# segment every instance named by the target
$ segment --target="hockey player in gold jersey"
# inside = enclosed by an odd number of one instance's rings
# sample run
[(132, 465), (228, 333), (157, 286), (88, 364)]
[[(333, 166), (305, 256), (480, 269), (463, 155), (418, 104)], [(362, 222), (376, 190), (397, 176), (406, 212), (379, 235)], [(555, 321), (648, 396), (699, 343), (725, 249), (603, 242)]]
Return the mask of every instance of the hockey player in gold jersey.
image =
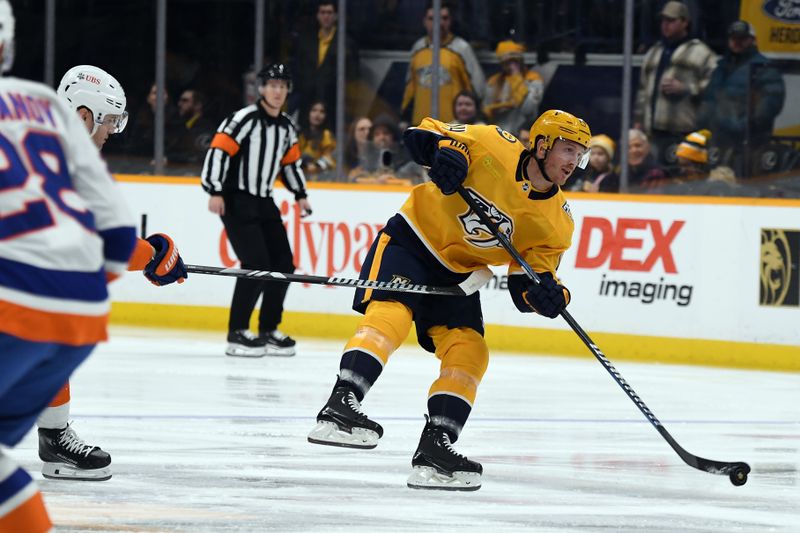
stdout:
[[(561, 188), (577, 167), (586, 167), (590, 129), (584, 121), (564, 111), (550, 110), (542, 114), (531, 127), (532, 150), (528, 152), (514, 136), (496, 126), (446, 124), (429, 118), (405, 132), (405, 143), (418, 163), (429, 167), (431, 182), (415, 187), (398, 213), (392, 217), (374, 242), (360, 273), (363, 279), (442, 285), (456, 284), (489, 265), (509, 264), (509, 257), (496, 238), (456, 192), (462, 184), (541, 277), (540, 285), (530, 281), (515, 262), (510, 263), (508, 288), (513, 302), (521, 312), (535, 312), (554, 319), (569, 304), (570, 294), (555, 275), (562, 255), (571, 245), (574, 222)], [(340, 372), (329, 400), (317, 416), (317, 425), (307, 437), (313, 443), (359, 448), (374, 448), (384, 429), (361, 411), (360, 404), (414, 323), (419, 344), (441, 360), (439, 376), (429, 388), (427, 420), (412, 465), (408, 487), (453, 490), (476, 490), (481, 486), (482, 465), (455, 452), (452, 447), (467, 420), (489, 360), (478, 293), (457, 297), (394, 293), (358, 289), (352, 308), (366, 315), (345, 348), (340, 363)]]

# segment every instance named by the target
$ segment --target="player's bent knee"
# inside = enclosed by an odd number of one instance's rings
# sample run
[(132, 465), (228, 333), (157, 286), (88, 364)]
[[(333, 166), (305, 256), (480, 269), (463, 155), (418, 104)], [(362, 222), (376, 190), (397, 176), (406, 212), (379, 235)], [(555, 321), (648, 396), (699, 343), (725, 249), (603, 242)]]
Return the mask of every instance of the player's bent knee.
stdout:
[(489, 352), (484, 337), (472, 328), (455, 328), (449, 329), (442, 326), (437, 326), (428, 331), (434, 340), (437, 357), (442, 360), (442, 369), (459, 368), (476, 378), (479, 383), (488, 368)]
[(358, 329), (356, 336), (362, 335), (363, 337), (382, 342), (389, 351), (395, 351), (407, 337), (412, 325), (412, 311), (405, 305), (395, 301), (373, 301), (369, 303), (364, 317)]

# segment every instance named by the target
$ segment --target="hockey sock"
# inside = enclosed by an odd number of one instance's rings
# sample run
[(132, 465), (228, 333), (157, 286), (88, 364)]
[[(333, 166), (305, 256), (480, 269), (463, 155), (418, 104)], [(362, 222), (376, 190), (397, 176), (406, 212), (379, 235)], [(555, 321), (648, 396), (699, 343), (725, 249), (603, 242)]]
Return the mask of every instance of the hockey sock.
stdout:
[(51, 530), (52, 525), (44, 505), (43, 499), (35, 483), (26, 471), (18, 467), (0, 451), (0, 486), (3, 490), (0, 494), (0, 532), (12, 532), (23, 531), (33, 533), (43, 533)]
[(451, 442), (456, 442), (460, 433), (468, 418), (472, 408), (470, 404), (462, 398), (446, 393), (437, 393), (429, 397), (427, 404), (430, 418), (432, 425), (441, 426), (449, 435)]
[(393, 301), (372, 301), (368, 306), (364, 317), (355, 334), (346, 345), (340, 364), (340, 379), (351, 383), (355, 386), (357, 398), (360, 402), (378, 378), (391, 355), (406, 338), (411, 328), (412, 314), (406, 305)]
[(477, 394), (477, 388), (488, 366), (488, 348), (482, 336), (472, 328), (456, 328), (450, 329), (443, 326), (433, 326), (428, 332), (436, 348), (436, 355), (441, 361), (439, 378), (431, 385), (429, 392), (428, 409), (433, 423), (444, 427), (450, 435), (452, 441), (456, 440), (469, 415)]
[(71, 396), (69, 383), (66, 383), (58, 393), (51, 403), (40, 413), (37, 419), (37, 426), (44, 429), (62, 429), (66, 427), (69, 421)]

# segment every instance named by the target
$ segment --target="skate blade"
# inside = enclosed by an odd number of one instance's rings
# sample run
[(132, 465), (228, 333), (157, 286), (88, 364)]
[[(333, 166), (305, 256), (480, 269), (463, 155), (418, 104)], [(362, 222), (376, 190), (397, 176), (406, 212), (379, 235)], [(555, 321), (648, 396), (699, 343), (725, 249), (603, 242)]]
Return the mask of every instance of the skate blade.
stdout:
[(64, 463), (44, 463), (42, 469), (42, 476), (48, 479), (61, 480), (86, 481), (105, 481), (111, 479), (112, 475), (110, 466), (96, 469), (80, 469)]
[(266, 355), (270, 356), (287, 357), (291, 357), (296, 355), (296, 351), (295, 347), (288, 347), (284, 348), (269, 346), (268, 344), (266, 352)]
[(310, 443), (333, 446), (363, 449), (372, 449), (376, 447), (379, 439), (380, 438), (377, 433), (371, 430), (363, 428), (354, 428), (351, 433), (340, 430), (338, 426), (332, 422), (323, 421), (318, 423), (316, 427), (309, 433), (308, 440)]
[(256, 358), (263, 357), (268, 353), (265, 347), (251, 348), (235, 344), (228, 344), (225, 352), (227, 356), (238, 357), (245, 357)]
[(438, 472), (435, 468), (422, 466), (414, 466), (407, 482), (407, 487), (414, 489), (438, 490), (457, 491), (474, 491), (480, 489), (481, 485), (481, 474), (470, 472), (457, 471), (451, 476)]

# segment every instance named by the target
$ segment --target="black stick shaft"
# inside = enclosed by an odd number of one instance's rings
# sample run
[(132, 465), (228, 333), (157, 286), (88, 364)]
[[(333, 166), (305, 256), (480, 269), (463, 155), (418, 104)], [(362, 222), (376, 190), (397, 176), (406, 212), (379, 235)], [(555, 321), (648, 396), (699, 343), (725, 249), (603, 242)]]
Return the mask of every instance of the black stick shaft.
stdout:
[[(695, 468), (716, 474), (731, 475), (738, 471), (744, 471), (744, 480), (750, 469), (749, 465), (741, 462), (732, 463), (709, 460), (694, 455), (688, 452), (679, 445), (639, 396), (625, 380), (599, 348), (565, 308), (560, 314), (641, 412), (686, 464)], [(540, 278), (508, 239), (463, 186), (459, 186), (458, 193), (498, 240), (503, 247), (520, 266), (529, 278), (536, 283), (540, 283)]]
[(329, 277), (295, 274), (258, 270), (214, 267), (197, 265), (185, 265), (187, 272), (192, 273), (242, 278), (259, 279), (264, 281), (283, 282), (296, 282), (321, 285), (338, 286), (372, 289), (395, 292), (406, 292), (424, 294), (454, 296), (465, 296), (466, 292), (457, 286), (444, 287), (413, 284), (334, 277)]

